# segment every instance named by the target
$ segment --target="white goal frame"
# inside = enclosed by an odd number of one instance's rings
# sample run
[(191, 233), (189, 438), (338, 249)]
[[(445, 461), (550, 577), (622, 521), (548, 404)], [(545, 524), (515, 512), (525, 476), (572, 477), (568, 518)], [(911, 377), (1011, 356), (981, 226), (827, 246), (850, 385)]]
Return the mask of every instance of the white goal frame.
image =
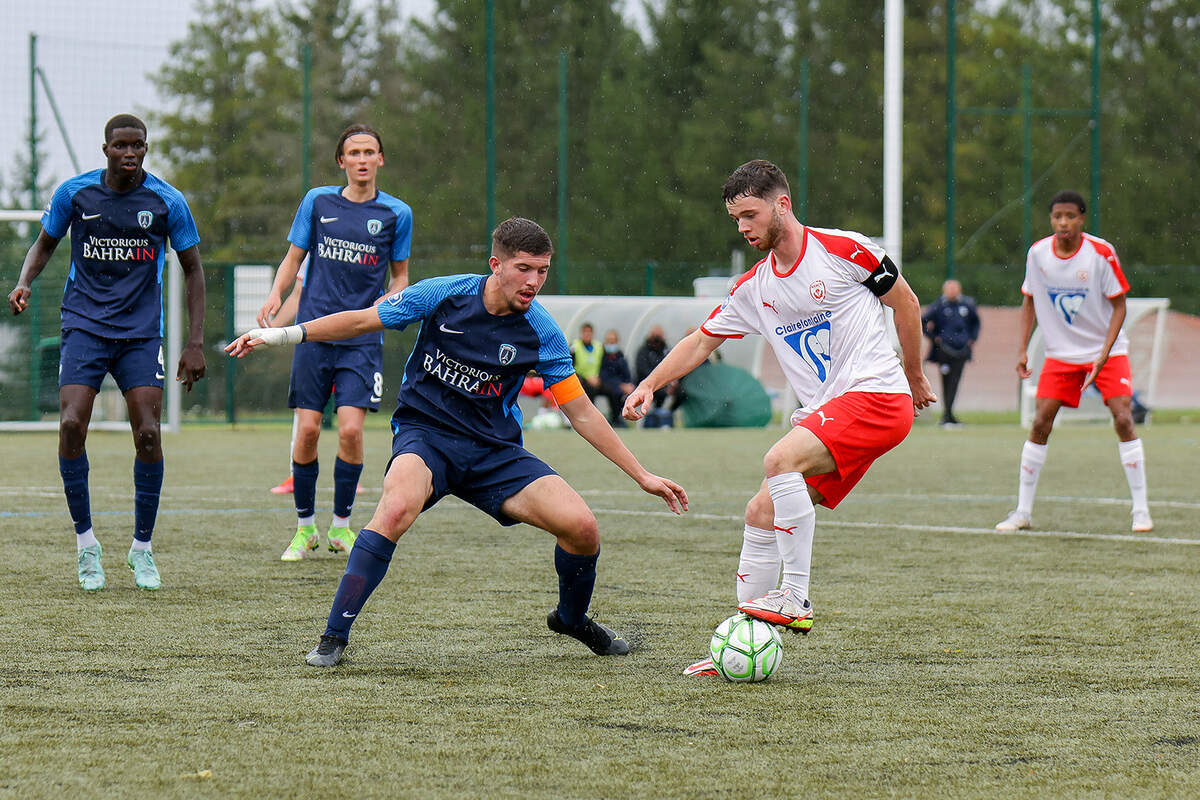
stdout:
[[(1130, 360), (1134, 378), (1134, 385), (1141, 400), (1151, 412), (1147, 414), (1146, 423), (1150, 422), (1156, 401), (1157, 387), (1163, 359), (1166, 352), (1166, 323), (1170, 302), (1169, 298), (1126, 298), (1126, 317), (1123, 326), (1130, 343)], [(1020, 382), (1020, 417), (1022, 426), (1031, 428), (1036, 410), (1036, 389), (1045, 355), (1040, 326), (1033, 333), (1028, 351), (1032, 376)], [(1090, 389), (1081, 400), (1079, 408), (1073, 409), (1064, 406), (1057, 415), (1055, 423), (1108, 421), (1112, 416), (1098, 394)], [(1144, 356), (1137, 351), (1144, 348), (1144, 338), (1135, 341), (1132, 332), (1142, 318), (1151, 313), (1156, 314), (1149, 355)]]
[[(165, 314), (164, 349), (164, 417), (162, 431), (176, 434), (180, 428), (182, 390), (180, 384), (174, 380), (175, 369), (182, 350), (183, 288), (183, 275), (175, 251), (168, 249), (164, 273), (165, 293), (164, 308)], [(0, 421), (0, 431), (52, 431), (58, 429), (60, 423), (56, 420), (32, 421)], [(43, 213), (39, 210), (13, 209), (0, 209), (0, 224), (26, 222), (39, 224)], [(93, 417), (88, 430), (107, 430), (130, 431), (128, 419), (114, 420), (98, 420)], [(106, 392), (117, 390), (108, 388), (109, 379), (96, 400), (101, 403)], [(115, 404), (125, 414), (123, 401)]]

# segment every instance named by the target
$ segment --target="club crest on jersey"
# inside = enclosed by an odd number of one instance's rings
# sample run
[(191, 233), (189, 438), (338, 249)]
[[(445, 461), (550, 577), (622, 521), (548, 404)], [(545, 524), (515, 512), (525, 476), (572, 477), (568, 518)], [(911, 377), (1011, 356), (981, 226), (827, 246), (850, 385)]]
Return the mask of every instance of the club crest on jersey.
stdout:
[(505, 343), (500, 346), (499, 351), (499, 363), (502, 365), (507, 365), (513, 362), (517, 353), (516, 349), (513, 345)]
[(815, 280), (810, 284), (809, 289), (810, 294), (815, 301), (819, 303), (824, 303), (826, 296), (826, 286), (822, 280)]
[(139, 225), (144, 229), (148, 229), (151, 225), (153, 221), (153, 213), (149, 211), (144, 210), (138, 212), (137, 219)]
[(1086, 298), (1086, 292), (1049, 292), (1053, 306), (1063, 317), (1068, 325), (1072, 324)]
[(1077, 279), (1081, 282), (1086, 282), (1088, 278), (1088, 271), (1085, 269), (1079, 269), (1076, 274)]
[(830, 346), (831, 325), (825, 313), (818, 315), (818, 320), (804, 326), (798, 326), (799, 330), (784, 336), (784, 340), (814, 372), (820, 382), (824, 382), (828, 376), (828, 368), (831, 361)]
[(376, 235), (382, 230), (382, 221), (377, 219), (368, 219), (366, 225), (369, 235)]

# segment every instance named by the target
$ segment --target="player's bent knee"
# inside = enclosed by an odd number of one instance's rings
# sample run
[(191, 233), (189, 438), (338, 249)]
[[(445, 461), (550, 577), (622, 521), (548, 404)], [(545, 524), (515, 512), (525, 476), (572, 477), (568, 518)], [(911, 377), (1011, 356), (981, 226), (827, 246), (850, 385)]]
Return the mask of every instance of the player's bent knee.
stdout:
[(577, 554), (593, 554), (599, 549), (599, 534), (598, 525), (594, 516), (590, 510), (586, 508), (573, 514), (572, 518), (560, 520), (562, 528), (557, 537), (564, 549)]
[(767, 527), (773, 523), (774, 515), (774, 509), (768, 493), (760, 491), (753, 496), (747, 504), (745, 514), (745, 523), (757, 527)]

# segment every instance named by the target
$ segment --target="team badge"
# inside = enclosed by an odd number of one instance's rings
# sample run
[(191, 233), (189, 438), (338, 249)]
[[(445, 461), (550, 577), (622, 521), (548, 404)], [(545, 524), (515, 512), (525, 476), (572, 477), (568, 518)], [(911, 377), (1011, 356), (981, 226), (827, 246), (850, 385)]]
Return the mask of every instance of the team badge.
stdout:
[(826, 296), (826, 286), (822, 280), (816, 280), (810, 284), (809, 290), (812, 297), (817, 303), (824, 303)]
[(137, 219), (138, 223), (143, 229), (147, 229), (151, 226), (153, 219), (153, 212), (143, 210), (143, 211), (138, 212)]
[(513, 362), (517, 353), (516, 348), (510, 344), (505, 343), (500, 346), (499, 351), (499, 361), (501, 365), (507, 365)]
[(371, 236), (378, 234), (382, 228), (382, 222), (377, 219), (368, 219), (366, 225), (368, 232)]
[(1088, 278), (1088, 271), (1085, 269), (1079, 269), (1076, 274), (1077, 277), (1080, 282), (1086, 282)]

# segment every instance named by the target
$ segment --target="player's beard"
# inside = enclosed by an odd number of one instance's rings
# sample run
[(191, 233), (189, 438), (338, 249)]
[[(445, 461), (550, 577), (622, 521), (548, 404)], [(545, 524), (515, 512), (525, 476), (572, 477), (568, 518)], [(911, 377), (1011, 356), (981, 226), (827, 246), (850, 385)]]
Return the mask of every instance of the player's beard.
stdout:
[(783, 237), (784, 229), (783, 221), (777, 209), (772, 208), (771, 215), (765, 234), (759, 241), (756, 248), (763, 252), (769, 251), (775, 247)]

